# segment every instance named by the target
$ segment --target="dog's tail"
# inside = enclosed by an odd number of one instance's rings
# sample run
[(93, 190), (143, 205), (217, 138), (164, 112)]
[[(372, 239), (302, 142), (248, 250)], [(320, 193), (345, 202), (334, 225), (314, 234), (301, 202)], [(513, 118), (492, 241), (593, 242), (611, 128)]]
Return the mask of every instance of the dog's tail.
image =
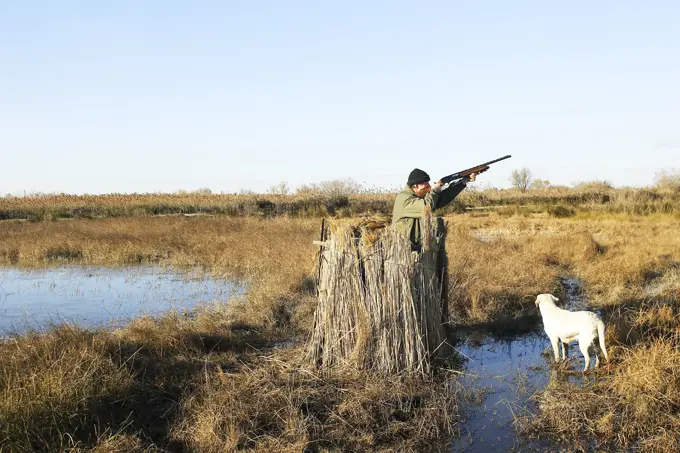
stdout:
[(605, 344), (605, 325), (603, 321), (602, 320), (598, 320), (597, 325), (599, 342), (600, 348), (603, 352), (606, 360), (608, 361), (608, 355)]

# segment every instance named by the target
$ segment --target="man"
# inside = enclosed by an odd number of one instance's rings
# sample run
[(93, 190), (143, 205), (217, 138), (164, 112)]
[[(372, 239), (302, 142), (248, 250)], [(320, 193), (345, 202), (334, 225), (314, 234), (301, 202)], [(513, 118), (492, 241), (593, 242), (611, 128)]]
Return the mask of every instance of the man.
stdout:
[[(413, 251), (420, 251), (422, 242), (421, 219), (426, 216), (426, 211), (433, 212), (437, 209), (443, 208), (454, 200), (459, 193), (466, 187), (467, 183), (476, 179), (477, 174), (474, 173), (442, 190), (443, 185), (441, 181), (437, 181), (433, 186), (429, 184), (430, 178), (427, 173), (416, 167), (409, 175), (406, 188), (397, 195), (394, 206), (392, 223), (394, 227), (408, 233), (410, 238)], [(442, 247), (437, 252), (436, 265), (435, 269), (424, 268), (424, 273), (435, 272), (441, 284), (442, 316), (442, 322), (444, 326), (448, 326), (449, 311), (448, 306), (448, 259)]]
[(425, 216), (426, 208), (431, 212), (444, 207), (453, 201), (462, 190), (466, 187), (467, 183), (476, 179), (476, 174), (474, 173), (443, 190), (441, 181), (437, 181), (434, 185), (430, 186), (430, 176), (422, 170), (415, 168), (409, 175), (406, 188), (397, 195), (393, 210), (392, 224), (408, 233), (414, 250), (418, 250), (422, 241), (421, 224), (420, 219)]

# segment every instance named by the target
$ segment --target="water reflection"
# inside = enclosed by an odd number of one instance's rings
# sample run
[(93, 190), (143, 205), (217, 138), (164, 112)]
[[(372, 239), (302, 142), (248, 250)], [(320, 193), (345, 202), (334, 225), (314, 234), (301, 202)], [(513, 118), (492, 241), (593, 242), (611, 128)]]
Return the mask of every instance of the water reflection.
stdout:
[[(455, 347), (466, 359), (463, 386), (470, 390), (464, 409), (465, 419), (461, 429), (460, 437), (454, 441), (452, 452), (524, 452), (554, 450), (556, 445), (546, 440), (529, 440), (518, 437), (514, 429), (514, 419), (537, 411), (532, 396), (555, 386), (569, 385), (584, 386), (592, 385), (595, 376), (581, 374), (579, 365), (584, 360), (578, 348), (572, 347), (569, 361), (558, 365), (553, 363), (553, 355), (550, 343), (539, 321), (528, 333), (512, 336), (499, 336), (485, 330), (461, 331), (456, 334), (460, 341)], [(564, 305), (571, 310), (587, 309), (580, 281), (573, 278), (566, 278), (562, 282), (565, 290)]]
[(175, 272), (160, 267), (144, 266), (127, 268), (85, 267), (66, 266), (35, 270), (0, 269), (0, 335), (5, 336), (15, 333), (22, 333), (29, 329), (41, 329), (51, 324), (68, 322), (87, 327), (110, 326), (119, 325), (142, 314), (158, 315), (172, 309), (189, 310), (198, 304), (216, 301), (223, 302), (242, 292), (244, 288), (229, 281), (209, 278), (196, 272), (187, 273)]
[(456, 347), (467, 358), (466, 373), (463, 384), (467, 387), (479, 389), (483, 394), (471, 400), (465, 409), (466, 418), (461, 436), (454, 444), (453, 452), (462, 452), (512, 451), (519, 448), (520, 450), (539, 446), (521, 443), (516, 438), (513, 426), (514, 417), (531, 408), (529, 399), (537, 391), (544, 388), (548, 381), (548, 371), (549, 367), (542, 354), (546, 345), (545, 339), (538, 332), (511, 338), (499, 338), (478, 332)]

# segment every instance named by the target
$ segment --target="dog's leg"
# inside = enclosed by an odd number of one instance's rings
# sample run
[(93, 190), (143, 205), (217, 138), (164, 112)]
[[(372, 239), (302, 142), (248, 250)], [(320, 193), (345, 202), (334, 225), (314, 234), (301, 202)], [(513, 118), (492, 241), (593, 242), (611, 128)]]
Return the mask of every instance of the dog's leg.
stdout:
[(597, 324), (598, 333), (599, 341), (600, 348), (605, 357), (605, 360), (609, 361), (608, 356), (608, 354), (605, 343), (605, 326), (603, 322), (599, 321)]
[(598, 343), (593, 340), (592, 346), (595, 351), (596, 362), (595, 363), (595, 368), (598, 368), (600, 363), (600, 358), (599, 358), (602, 353), (605, 353), (605, 358), (606, 356), (606, 351), (605, 351), (600, 347), (598, 347)]
[(590, 345), (589, 341), (588, 343), (579, 341), (579, 346), (582, 353), (585, 359), (585, 361), (584, 372), (588, 370), (589, 369), (590, 361), (589, 353), (588, 350)]
[(568, 359), (568, 352), (569, 346), (566, 342), (562, 341), (560, 341), (562, 348), (562, 359), (563, 361), (567, 361)]
[(560, 342), (559, 338), (556, 337), (550, 338), (554, 354), (556, 364), (560, 360), (559, 353), (559, 345), (558, 343)]

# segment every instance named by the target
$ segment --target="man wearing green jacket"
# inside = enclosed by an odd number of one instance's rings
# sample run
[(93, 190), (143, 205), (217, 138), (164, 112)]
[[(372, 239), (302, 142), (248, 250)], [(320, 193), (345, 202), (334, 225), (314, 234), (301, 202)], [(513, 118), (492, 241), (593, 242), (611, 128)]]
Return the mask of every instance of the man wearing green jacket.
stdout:
[(406, 188), (397, 195), (394, 205), (392, 223), (396, 227), (408, 233), (414, 250), (419, 250), (422, 239), (420, 219), (424, 217), (427, 208), (432, 212), (445, 206), (452, 202), (465, 187), (467, 183), (476, 179), (476, 174), (472, 174), (443, 190), (441, 181), (437, 181), (434, 185), (430, 186), (430, 176), (422, 170), (415, 168), (409, 175)]
[[(425, 216), (427, 211), (432, 212), (451, 203), (462, 190), (466, 187), (467, 183), (476, 179), (476, 174), (472, 174), (443, 190), (441, 181), (437, 181), (434, 185), (430, 186), (429, 182), (430, 178), (426, 172), (416, 168), (409, 175), (406, 188), (397, 195), (394, 206), (392, 223), (394, 227), (407, 233), (411, 239), (412, 250), (417, 252), (421, 251), (422, 234), (421, 219)], [(436, 272), (438, 280), (441, 284), (442, 314), (442, 322), (444, 326), (448, 325), (449, 310), (448, 305), (448, 259), (442, 248), (437, 253), (436, 265), (434, 269), (424, 268), (424, 272)]]

